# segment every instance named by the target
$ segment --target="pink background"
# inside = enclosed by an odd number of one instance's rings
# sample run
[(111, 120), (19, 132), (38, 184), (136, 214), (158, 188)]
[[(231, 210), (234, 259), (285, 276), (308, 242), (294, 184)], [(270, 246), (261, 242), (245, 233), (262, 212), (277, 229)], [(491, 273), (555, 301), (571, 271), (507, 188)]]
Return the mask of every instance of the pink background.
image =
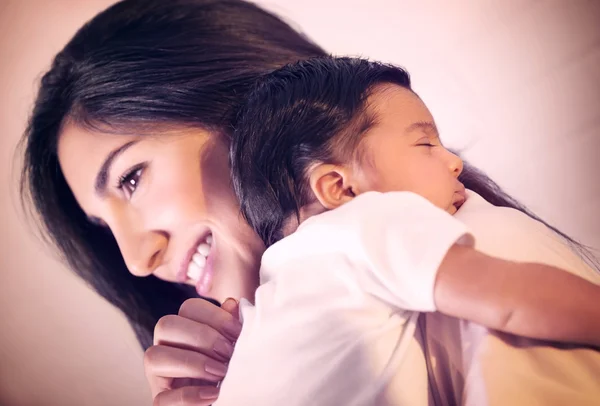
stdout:
[[(415, 88), (432, 110), (447, 145), (465, 149), (465, 156), (548, 221), (587, 244), (600, 248), (600, 78), (600, 2), (579, 0), (442, 1), (354, 0), (270, 0), (264, 4), (292, 21), (332, 53), (366, 56), (405, 65), (413, 76)], [(2, 219), (0, 289), (0, 405), (147, 405), (151, 403), (143, 374), (142, 353), (125, 320), (59, 263), (52, 249), (43, 245), (19, 208), (15, 179), (19, 169), (14, 150), (26, 122), (38, 80), (52, 58), (81, 24), (113, 1), (101, 0), (66, 0), (36, 1), (0, 0), (0, 160), (1, 164), (0, 213)]]

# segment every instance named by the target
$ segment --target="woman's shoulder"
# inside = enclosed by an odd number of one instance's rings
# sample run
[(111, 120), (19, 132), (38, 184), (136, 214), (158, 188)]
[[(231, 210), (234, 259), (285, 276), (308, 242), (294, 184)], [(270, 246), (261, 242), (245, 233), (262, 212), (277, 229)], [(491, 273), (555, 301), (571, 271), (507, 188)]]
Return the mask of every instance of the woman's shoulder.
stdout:
[(461, 208), (454, 216), (467, 225), (474, 233), (497, 240), (502, 237), (506, 238), (511, 236), (516, 237), (520, 236), (530, 238), (534, 236), (537, 238), (547, 235), (551, 231), (542, 223), (530, 217), (521, 211), (511, 208), (495, 206), (487, 201), (477, 194), (471, 191), (467, 191), (467, 199)]
[(510, 260), (526, 262), (538, 262), (556, 266), (590, 280), (600, 281), (600, 276), (586, 264), (584, 260), (573, 250), (569, 242), (539, 221), (516, 209), (495, 206), (485, 200), (474, 192), (467, 191), (467, 200), (455, 216), (467, 225), (474, 236), (476, 241), (476, 248), (489, 255), (495, 256)]

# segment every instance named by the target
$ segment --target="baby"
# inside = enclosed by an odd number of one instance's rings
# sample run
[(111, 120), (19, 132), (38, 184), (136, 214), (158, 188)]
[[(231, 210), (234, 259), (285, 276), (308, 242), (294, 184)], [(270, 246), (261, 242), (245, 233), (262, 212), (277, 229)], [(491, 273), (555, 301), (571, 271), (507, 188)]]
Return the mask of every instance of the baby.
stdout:
[(397, 67), (351, 58), (321, 58), (292, 64), (263, 77), (240, 110), (231, 146), (232, 177), (243, 215), (268, 247), (263, 257), (255, 304), (244, 303), (241, 310), (243, 326), (217, 405), (389, 405), (422, 404), (423, 395), (414, 395), (416, 382), (426, 382), (425, 369), (406, 370), (419, 312), (437, 311), (509, 333), (548, 340), (600, 345), (599, 287), (551, 266), (500, 260), (476, 251), (467, 227), (452, 216), (465, 200), (465, 188), (458, 180), (463, 162), (443, 147), (430, 112), (411, 88), (408, 73)]

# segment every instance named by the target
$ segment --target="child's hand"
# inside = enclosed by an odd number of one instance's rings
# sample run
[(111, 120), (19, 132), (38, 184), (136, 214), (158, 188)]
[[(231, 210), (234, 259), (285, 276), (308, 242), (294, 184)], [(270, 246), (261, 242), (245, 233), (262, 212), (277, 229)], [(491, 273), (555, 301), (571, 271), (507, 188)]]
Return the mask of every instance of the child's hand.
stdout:
[(218, 397), (217, 385), (226, 374), (228, 362), (233, 351), (233, 345), (241, 330), (241, 325), (238, 319), (238, 304), (234, 299), (227, 299), (220, 308), (203, 299), (187, 299), (180, 308), (178, 315), (168, 315), (160, 319), (155, 328), (154, 337), (154, 345), (146, 351), (144, 360), (146, 375), (150, 385), (155, 406), (183, 406), (187, 405), (204, 406), (212, 404)]

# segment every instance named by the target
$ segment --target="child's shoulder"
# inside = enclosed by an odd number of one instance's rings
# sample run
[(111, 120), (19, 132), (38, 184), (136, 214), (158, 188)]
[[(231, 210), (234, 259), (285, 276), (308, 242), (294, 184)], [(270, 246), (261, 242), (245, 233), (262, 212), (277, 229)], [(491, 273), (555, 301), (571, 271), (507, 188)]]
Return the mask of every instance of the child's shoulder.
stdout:
[(425, 198), (412, 192), (383, 192), (370, 191), (361, 194), (336, 209), (325, 212), (305, 220), (294, 234), (298, 240), (300, 235), (318, 234), (326, 238), (344, 238), (344, 235), (353, 235), (352, 231), (364, 232), (368, 229), (396, 225), (400, 222), (404, 225), (413, 218), (408, 213), (414, 213), (414, 210), (429, 212), (433, 210), (437, 212), (442, 210), (437, 208)]
[(365, 239), (365, 234), (369, 235), (374, 231), (380, 231), (385, 227), (390, 225), (389, 221), (394, 212), (415, 204), (431, 204), (414, 193), (402, 192), (383, 193), (377, 192), (366, 192), (356, 197), (349, 202), (335, 209), (314, 216), (304, 221), (295, 232), (268, 248), (264, 255), (262, 260), (277, 258), (292, 258), (329, 254), (337, 254), (352, 255), (360, 252)]
[[(342, 217), (349, 213), (357, 212), (364, 216), (369, 215), (376, 216), (380, 216), (393, 211), (419, 206), (433, 207), (434, 205), (425, 198), (415, 193), (406, 191), (396, 191), (386, 192), (368, 191), (357, 196), (349, 202), (338, 208), (329, 212), (331, 216), (338, 216)], [(332, 213), (337, 212), (337, 214)]]

